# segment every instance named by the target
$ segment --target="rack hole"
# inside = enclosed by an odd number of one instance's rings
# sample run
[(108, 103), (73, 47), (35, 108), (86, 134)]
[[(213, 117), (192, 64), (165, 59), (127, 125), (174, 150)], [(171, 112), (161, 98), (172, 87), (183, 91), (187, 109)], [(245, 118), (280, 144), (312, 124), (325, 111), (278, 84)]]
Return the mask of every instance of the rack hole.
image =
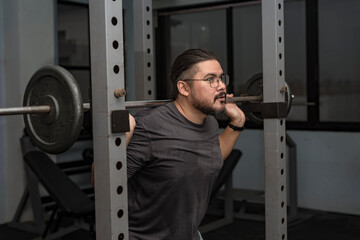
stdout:
[(278, 7), (280, 11), (281, 8), (281, 4), (279, 2)]
[(119, 42), (115, 40), (114, 42), (113, 40), (113, 44), (112, 44), (114, 49), (117, 49), (119, 45), (118, 43)]
[(146, 9), (146, 11), (149, 11), (150, 9), (151, 8), (147, 6)]
[(281, 127), (283, 124), (283, 120), (281, 118), (280, 123)]
[(148, 55), (149, 54), (150, 54), (151, 51), (149, 47), (147, 50)]
[(122, 167), (122, 162), (118, 161), (116, 164), (117, 171), (118, 169), (119, 171)]
[(282, 160), (284, 156), (284, 153), (282, 153), (280, 154), (281, 158)]
[(117, 18), (116, 17), (112, 17), (111, 21), (114, 26), (118, 25), (117, 24)]
[(285, 174), (284, 173), (284, 169), (281, 169), (281, 175)]
[(152, 93), (152, 91), (150, 90), (148, 90), (148, 95), (151, 95)]
[(120, 69), (118, 65), (115, 65), (113, 68), (114, 73), (118, 74)]
[(282, 59), (282, 55), (283, 54), (279, 53), (279, 59)]
[(122, 209), (120, 209), (117, 214), (118, 218), (122, 218), (123, 214), (124, 214)]
[(282, 135), (280, 138), (281, 143), (282, 141), (283, 143), (284, 138)]
[(285, 219), (283, 217), (282, 219), (282, 224), (286, 223), (285, 222)]
[(150, 21), (148, 20), (147, 19), (146, 23), (149, 27), (150, 24)]
[(121, 142), (121, 137), (120, 139), (119, 137), (115, 139), (115, 142), (116, 146), (120, 146)]
[(147, 64), (148, 67), (151, 67), (151, 63), (149, 61)]
[(279, 73), (280, 76), (282, 76), (282, 70), (280, 70)]
[(280, 19), (278, 22), (279, 27), (280, 25), (281, 27), (282, 22)]
[(279, 38), (279, 43), (283, 42), (282, 41), (282, 38), (280, 36)]
[(281, 206), (283, 209), (284, 205), (284, 202), (285, 201), (281, 202)]
[(282, 184), (281, 188), (281, 191), (284, 191), (284, 186)]
[(124, 238), (124, 234), (122, 233), (120, 233), (118, 237), (118, 240), (123, 240)]
[(122, 186), (118, 186), (117, 191), (118, 194), (121, 194), (123, 191), (123, 187)]
[(151, 81), (151, 76), (148, 76), (147, 80), (148, 78), (148, 81)]
[(150, 34), (147, 34), (147, 39), (150, 39)]

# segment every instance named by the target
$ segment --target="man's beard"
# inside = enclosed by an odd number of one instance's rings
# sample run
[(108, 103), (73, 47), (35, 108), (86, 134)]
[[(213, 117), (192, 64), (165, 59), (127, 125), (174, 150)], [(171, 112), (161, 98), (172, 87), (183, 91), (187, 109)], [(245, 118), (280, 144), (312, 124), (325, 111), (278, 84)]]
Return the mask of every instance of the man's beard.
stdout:
[[(203, 113), (207, 115), (211, 115), (215, 116), (216, 115), (225, 113), (226, 109), (225, 106), (221, 109), (216, 109), (210, 105), (205, 102), (206, 101), (198, 100), (195, 96), (195, 100), (193, 104), (194, 107)], [(224, 93), (220, 93), (215, 96), (214, 101), (215, 103), (217, 99), (221, 97), (226, 97), (226, 94)], [(225, 105), (225, 101), (223, 104)]]

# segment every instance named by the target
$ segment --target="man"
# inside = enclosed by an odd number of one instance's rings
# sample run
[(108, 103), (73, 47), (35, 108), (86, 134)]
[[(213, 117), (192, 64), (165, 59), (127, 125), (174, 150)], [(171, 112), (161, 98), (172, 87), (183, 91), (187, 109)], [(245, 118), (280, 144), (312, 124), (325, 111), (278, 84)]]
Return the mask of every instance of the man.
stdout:
[[(231, 152), (239, 136), (245, 121), (244, 113), (233, 103), (226, 103), (226, 97), (231, 98), (232, 94), (226, 94), (226, 86), (229, 80), (224, 73), (216, 56), (211, 52), (199, 49), (190, 49), (178, 56), (172, 66), (170, 78), (174, 86), (173, 89), (174, 101), (168, 104), (142, 112), (140, 117), (136, 117), (136, 126), (127, 149), (129, 220), (129, 234), (131, 240), (140, 239), (194, 240), (201, 239), (197, 229), (206, 212), (213, 185), (222, 166), (222, 162)], [(231, 121), (227, 128), (218, 136), (218, 124), (213, 115), (225, 112)]]

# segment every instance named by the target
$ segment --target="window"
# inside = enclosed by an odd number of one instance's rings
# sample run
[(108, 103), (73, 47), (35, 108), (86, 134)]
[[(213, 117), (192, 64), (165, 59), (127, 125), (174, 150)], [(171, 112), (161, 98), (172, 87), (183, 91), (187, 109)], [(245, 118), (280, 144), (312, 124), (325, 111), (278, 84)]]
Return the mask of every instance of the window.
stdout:
[(360, 69), (359, 65), (360, 49), (360, 18), (359, 14), (360, 8), (360, 2), (357, 0), (345, 0), (341, 1), (335, 0), (319, 0), (319, 74), (320, 108), (320, 121), (329, 122), (360, 122)]
[[(287, 129), (341, 130), (360, 131), (360, 78), (360, 69), (357, 62), (360, 57), (360, 33), (360, 19), (358, 13), (360, 9), (360, 2), (356, 0), (308, 0), (289, 0), (284, 3), (285, 78), (295, 97), (292, 107), (287, 119)], [(261, 6), (259, 1), (239, 1), (228, 4), (205, 4), (200, 6), (158, 11), (157, 46), (157, 77), (158, 91), (168, 85), (168, 75), (160, 73), (168, 73), (172, 62), (175, 56), (187, 48), (196, 47), (209, 48), (219, 55), (225, 69), (230, 73), (231, 81), (230, 86), (236, 96), (242, 93), (242, 89), (248, 79), (262, 71), (262, 31)]]
[(307, 121), (307, 88), (306, 55), (306, 24), (305, 1), (291, 1), (284, 3), (284, 17), (285, 21), (284, 26), (285, 50), (285, 78), (292, 92), (295, 96), (290, 112), (287, 118), (287, 121), (300, 121), (302, 122)]
[(242, 88), (246, 81), (256, 74), (262, 72), (262, 33), (261, 10), (259, 3), (247, 6), (233, 8), (233, 20), (234, 64), (235, 64), (233, 81), (234, 89), (234, 95), (239, 96), (242, 92)]
[(83, 4), (69, 3), (57, 3), (57, 24), (58, 46), (58, 64), (71, 72), (79, 84), (84, 102), (90, 102), (90, 69), (89, 26), (88, 5)]
[[(285, 77), (287, 82), (295, 96), (295, 99), (287, 119), (289, 121), (307, 121), (306, 92), (306, 49), (305, 26), (305, 5), (303, 1), (286, 2), (284, 12), (285, 18), (284, 37), (286, 42), (285, 47), (285, 66), (286, 72)], [(241, 89), (250, 78), (258, 73), (262, 72), (262, 29), (261, 8), (260, 4), (251, 4), (234, 8), (233, 15), (234, 53), (234, 88), (234, 93), (237, 97), (243, 92)]]
[(162, 17), (164, 23), (167, 25), (163, 27), (169, 32), (167, 40), (156, 38), (158, 40), (166, 45), (168, 59), (164, 59), (163, 44), (158, 44), (161, 45), (159, 61), (163, 63), (160, 70), (157, 72), (164, 71), (163, 80), (157, 84), (163, 86), (157, 89), (158, 98), (165, 99), (170, 98), (171, 96), (170, 92), (164, 92), (164, 89), (170, 89), (170, 83), (166, 80), (169, 75), (171, 64), (175, 59), (177, 55), (190, 48), (200, 48), (209, 49), (215, 52), (222, 64), (222, 67), (225, 73), (227, 72), (227, 60), (226, 43), (227, 39), (226, 32), (225, 10), (216, 10), (211, 11), (192, 13), (176, 14)]

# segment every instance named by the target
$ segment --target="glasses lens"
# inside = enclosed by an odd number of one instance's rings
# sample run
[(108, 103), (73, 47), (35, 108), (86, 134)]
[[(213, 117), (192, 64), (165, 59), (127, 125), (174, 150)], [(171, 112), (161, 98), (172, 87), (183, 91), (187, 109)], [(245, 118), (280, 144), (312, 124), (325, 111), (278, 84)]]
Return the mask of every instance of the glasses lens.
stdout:
[(228, 86), (229, 82), (229, 76), (227, 75), (223, 75), (218, 78), (212, 81), (210, 81), (210, 86), (213, 88), (217, 88), (219, 86), (220, 82), (220, 81), (224, 83), (225, 86)]
[(229, 82), (229, 76), (227, 75), (223, 75), (220, 77), (221, 81), (226, 85), (224, 86), (228, 86)]
[(218, 78), (212, 78), (212, 80), (208, 82), (210, 82), (210, 87), (215, 88), (216, 88), (220, 85), (219, 84), (220, 79)]
[(225, 77), (225, 85), (228, 86), (229, 82), (229, 76), (227, 74)]

